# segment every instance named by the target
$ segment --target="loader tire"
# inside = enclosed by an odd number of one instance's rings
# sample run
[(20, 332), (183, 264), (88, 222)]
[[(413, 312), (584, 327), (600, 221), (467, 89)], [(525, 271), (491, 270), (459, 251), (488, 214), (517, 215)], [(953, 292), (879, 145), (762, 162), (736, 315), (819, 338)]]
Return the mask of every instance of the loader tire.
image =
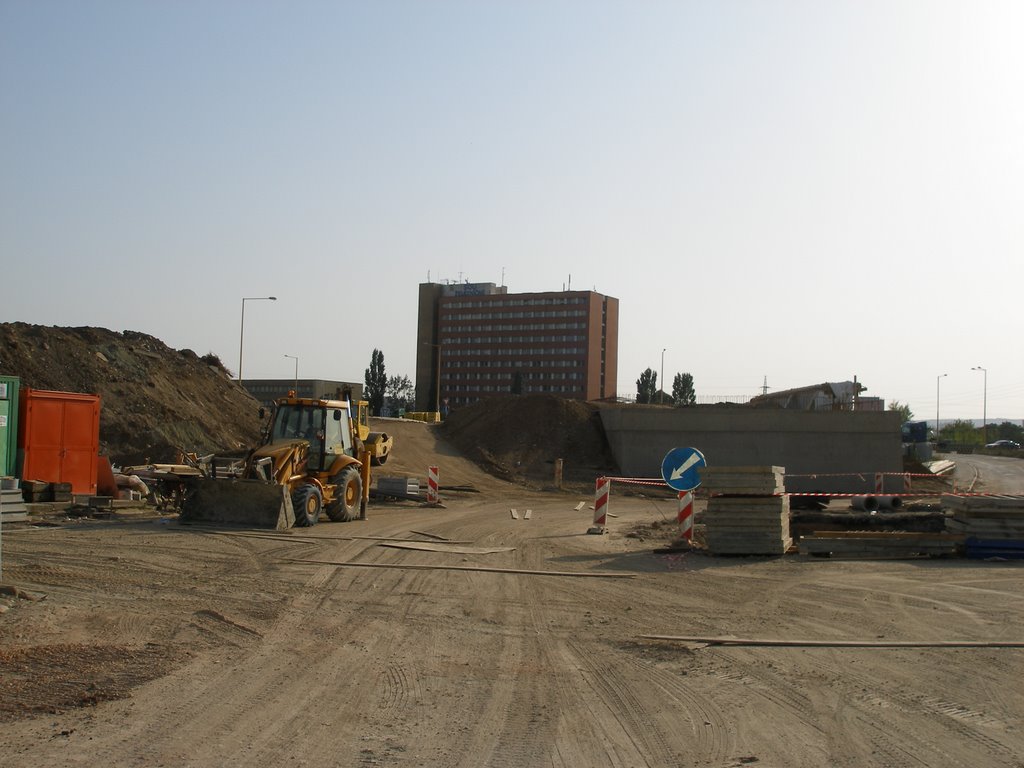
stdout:
[(312, 485), (303, 485), (292, 494), (292, 502), (296, 527), (309, 527), (315, 525), (318, 521), (323, 507), (321, 494), (319, 489)]
[(329, 518), (336, 522), (346, 522), (358, 519), (360, 512), (360, 508), (362, 493), (362, 479), (356, 466), (347, 466), (331, 479), (336, 486), (334, 499), (326, 510)]

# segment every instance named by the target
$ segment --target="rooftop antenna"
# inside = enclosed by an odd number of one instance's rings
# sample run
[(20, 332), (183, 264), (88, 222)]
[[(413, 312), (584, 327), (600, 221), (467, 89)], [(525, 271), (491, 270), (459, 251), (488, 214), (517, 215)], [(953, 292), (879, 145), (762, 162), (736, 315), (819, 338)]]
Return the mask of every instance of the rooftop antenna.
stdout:
[(762, 389), (762, 395), (767, 395), (769, 388), (767, 384), (767, 377), (765, 374)]
[(502, 269), (501, 278), (501, 287), (505, 287), (505, 268), (503, 265)]

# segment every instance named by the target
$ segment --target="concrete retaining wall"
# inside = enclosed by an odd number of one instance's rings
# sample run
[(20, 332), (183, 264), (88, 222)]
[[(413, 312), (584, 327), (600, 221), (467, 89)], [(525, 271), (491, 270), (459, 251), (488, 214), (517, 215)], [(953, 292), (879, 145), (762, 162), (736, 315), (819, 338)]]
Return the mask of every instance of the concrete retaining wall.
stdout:
[[(868, 492), (874, 490), (874, 472), (902, 472), (901, 420), (899, 412), (813, 412), (714, 406), (687, 408), (629, 406), (602, 408), (600, 413), (612, 452), (623, 474), (632, 477), (660, 477), (662, 459), (675, 447), (695, 447), (703, 453), (709, 466), (783, 466), (786, 471), (786, 490), (792, 492), (822, 491), (833, 492)], [(809, 474), (862, 473), (863, 477), (792, 477)], [(900, 492), (902, 480), (889, 478), (885, 487), (888, 492)]]

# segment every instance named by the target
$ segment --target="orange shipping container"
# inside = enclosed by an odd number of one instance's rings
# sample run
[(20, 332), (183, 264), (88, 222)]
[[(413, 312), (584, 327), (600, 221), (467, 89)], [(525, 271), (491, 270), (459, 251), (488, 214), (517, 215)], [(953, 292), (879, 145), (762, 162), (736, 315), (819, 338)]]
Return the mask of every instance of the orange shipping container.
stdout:
[(96, 395), (27, 389), (22, 389), (19, 409), (18, 446), (20, 477), (26, 480), (71, 483), (73, 493), (95, 495), (97, 486), (97, 471), (99, 439), (100, 396)]

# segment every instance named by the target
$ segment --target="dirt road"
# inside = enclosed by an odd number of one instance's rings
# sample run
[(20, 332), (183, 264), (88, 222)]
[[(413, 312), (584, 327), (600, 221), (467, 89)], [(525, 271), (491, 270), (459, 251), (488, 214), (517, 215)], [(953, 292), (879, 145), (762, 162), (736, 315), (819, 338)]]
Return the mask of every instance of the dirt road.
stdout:
[[(672, 501), (612, 494), (608, 535), (587, 536), (592, 510), (574, 510), (581, 496), (521, 492), (460, 463), (425, 428), (396, 439), (396, 455), (386, 471), (423, 471), (433, 457), (441, 468), (442, 485), (474, 483), (481, 493), (448, 494), (445, 509), (425, 509), (411, 503), (371, 506), (369, 520), (272, 535), (191, 529), (157, 518), (71, 523), (51, 529), (4, 529), (4, 582), (47, 594), (42, 601), (18, 600), (0, 618), (0, 765), (15, 766), (564, 766), (1023, 766), (1024, 648), (804, 648), (699, 646), (641, 639), (648, 634), (844, 641), (1024, 641), (1024, 572), (1018, 564), (957, 561), (841, 561), (806, 558), (727, 558), (652, 552), (671, 533)], [(394, 548), (404, 542), (430, 549)]]

